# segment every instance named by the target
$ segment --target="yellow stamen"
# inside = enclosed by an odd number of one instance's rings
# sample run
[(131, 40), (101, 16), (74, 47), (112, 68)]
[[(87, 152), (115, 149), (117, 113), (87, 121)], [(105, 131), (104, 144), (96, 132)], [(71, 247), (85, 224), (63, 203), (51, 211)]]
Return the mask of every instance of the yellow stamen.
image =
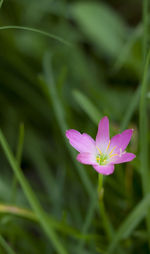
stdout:
[(113, 147), (113, 148), (109, 154), (110, 156), (114, 150), (116, 147), (117, 146)]
[(114, 155), (110, 155), (110, 157), (116, 156), (120, 156), (117, 154), (112, 154)]
[(101, 156), (102, 153), (100, 149), (96, 146), (96, 147), (98, 150)]
[(109, 143), (107, 147), (106, 152), (108, 151), (110, 145), (110, 141), (109, 139)]
[(97, 160), (101, 160), (102, 159), (98, 157)]

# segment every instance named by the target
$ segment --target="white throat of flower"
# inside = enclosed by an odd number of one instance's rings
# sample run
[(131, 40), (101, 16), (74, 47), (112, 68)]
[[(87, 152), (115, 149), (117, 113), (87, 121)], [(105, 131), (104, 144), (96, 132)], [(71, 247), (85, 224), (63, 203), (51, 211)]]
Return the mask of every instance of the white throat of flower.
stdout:
[(96, 155), (96, 162), (100, 165), (106, 165), (111, 162), (111, 158), (115, 156), (119, 156), (120, 158), (124, 153), (125, 155), (126, 151), (122, 152), (122, 150), (120, 147), (120, 152), (119, 154), (115, 153), (117, 154), (113, 154), (113, 152), (117, 146), (114, 146), (110, 152), (108, 154), (108, 150), (110, 145), (110, 141), (109, 139), (109, 143), (108, 145), (105, 153), (102, 153), (100, 149), (96, 146), (97, 149), (99, 153)]

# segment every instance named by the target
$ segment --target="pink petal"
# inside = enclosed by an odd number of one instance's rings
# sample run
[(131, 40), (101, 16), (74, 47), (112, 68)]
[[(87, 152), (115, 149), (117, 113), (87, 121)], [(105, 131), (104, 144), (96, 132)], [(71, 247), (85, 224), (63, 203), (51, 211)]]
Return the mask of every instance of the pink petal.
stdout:
[(95, 153), (96, 149), (96, 145), (94, 140), (87, 134), (85, 133), (81, 134), (81, 133), (75, 130), (71, 129), (66, 131), (66, 136), (69, 140), (70, 144), (79, 152), (88, 152)]
[(126, 162), (133, 160), (136, 156), (135, 154), (131, 153), (125, 153), (120, 156), (116, 156), (112, 157), (111, 162), (114, 164), (118, 164)]
[(98, 129), (97, 135), (96, 138), (96, 146), (103, 152), (105, 152), (109, 143), (109, 121), (107, 116), (106, 116), (102, 118), (99, 124)]
[(77, 159), (80, 163), (85, 164), (89, 164), (90, 165), (96, 163), (96, 156), (94, 154), (86, 153), (81, 153), (77, 155)]
[[(112, 154), (120, 153), (120, 148), (122, 152), (125, 150), (130, 141), (133, 131), (133, 129), (128, 129), (126, 130), (120, 134), (115, 135), (117, 136), (112, 137), (109, 148), (108, 152), (109, 154), (112, 150), (113, 148), (113, 152)], [(115, 150), (114, 148), (115, 146)]]
[(103, 174), (104, 175), (109, 175), (113, 173), (114, 171), (114, 165), (113, 164), (109, 164), (107, 165), (101, 166), (97, 164), (98, 165), (94, 164), (96, 165), (92, 165), (95, 170), (99, 173)]

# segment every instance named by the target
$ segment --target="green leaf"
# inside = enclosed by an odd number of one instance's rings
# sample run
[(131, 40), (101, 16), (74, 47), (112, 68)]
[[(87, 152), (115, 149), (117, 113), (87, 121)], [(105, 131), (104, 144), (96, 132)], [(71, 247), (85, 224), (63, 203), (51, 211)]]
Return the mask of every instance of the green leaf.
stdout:
[(96, 107), (85, 95), (78, 91), (73, 91), (73, 95), (78, 104), (80, 105), (83, 110), (84, 111), (85, 111), (92, 121), (97, 125), (100, 119), (101, 117), (102, 119), (102, 115)]
[(114, 56), (118, 55), (122, 48), (126, 34), (126, 29), (120, 17), (110, 8), (104, 4), (103, 3), (79, 2), (81, 3), (74, 4), (72, 7), (72, 14), (75, 19), (78, 23), (81, 28), (90, 40), (108, 54)]
[(142, 220), (145, 216), (148, 208), (149, 208), (150, 204), (150, 194), (149, 194), (140, 202), (128, 216), (121, 225), (116, 233), (113, 238), (112, 241), (109, 246), (107, 252), (107, 254), (112, 253), (115, 249), (118, 243), (121, 239), (129, 237), (130, 235), (137, 226)]

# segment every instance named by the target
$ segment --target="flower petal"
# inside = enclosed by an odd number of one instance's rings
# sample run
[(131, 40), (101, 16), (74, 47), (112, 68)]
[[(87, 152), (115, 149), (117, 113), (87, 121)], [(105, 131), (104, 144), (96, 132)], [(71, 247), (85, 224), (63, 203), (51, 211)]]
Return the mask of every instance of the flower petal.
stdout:
[(113, 137), (112, 138), (110, 142), (110, 144), (108, 152), (109, 154), (113, 149), (113, 154), (119, 153), (120, 155), (120, 151), (123, 152), (126, 148), (130, 141), (133, 131), (133, 129), (128, 129), (126, 130), (120, 134), (118, 134)]
[(99, 124), (98, 129), (97, 135), (96, 138), (96, 146), (103, 152), (105, 152), (109, 143), (109, 121), (107, 116), (106, 116), (102, 118)]
[(112, 157), (112, 158), (111, 162), (114, 164), (118, 164), (126, 162), (133, 160), (136, 156), (135, 154), (131, 153), (125, 153), (120, 156), (116, 156)]
[(66, 131), (66, 136), (69, 140), (70, 144), (79, 152), (88, 152), (95, 153), (96, 149), (96, 145), (94, 140), (87, 134), (85, 133), (81, 134), (81, 133), (73, 129), (71, 129)]
[(101, 166), (97, 164), (98, 165), (94, 164), (96, 165), (92, 165), (95, 170), (99, 173), (103, 174), (104, 175), (109, 175), (113, 173), (114, 171), (114, 165), (113, 164), (109, 164), (107, 165)]
[(81, 153), (77, 155), (77, 159), (80, 163), (84, 164), (88, 164), (91, 165), (96, 163), (96, 156), (94, 154), (88, 153)]

